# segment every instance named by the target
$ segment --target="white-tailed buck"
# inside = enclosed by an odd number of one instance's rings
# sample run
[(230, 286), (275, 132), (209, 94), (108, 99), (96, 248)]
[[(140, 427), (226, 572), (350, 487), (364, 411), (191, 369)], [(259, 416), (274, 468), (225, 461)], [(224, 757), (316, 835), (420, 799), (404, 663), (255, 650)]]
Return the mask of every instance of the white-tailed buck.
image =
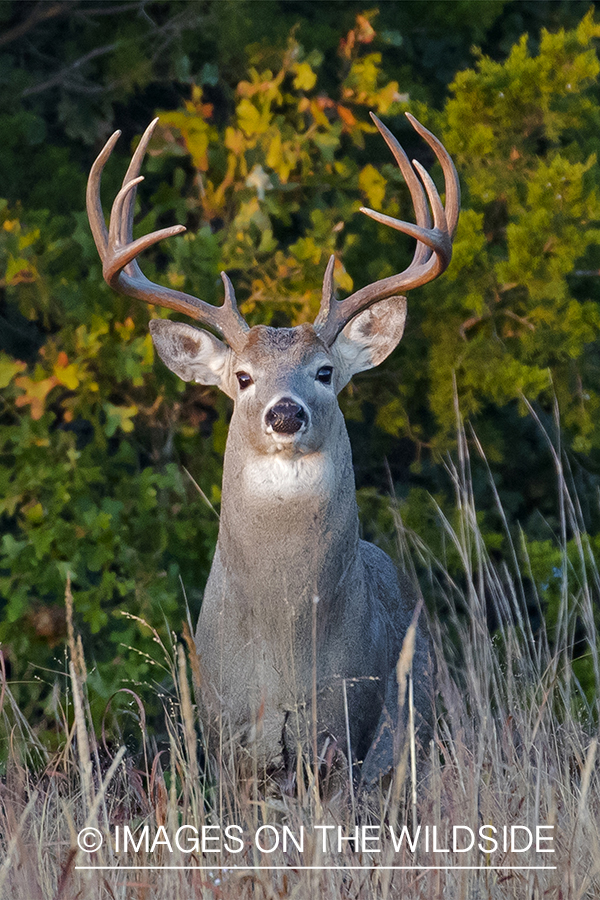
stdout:
[[(249, 327), (237, 309), (233, 286), (224, 272), (225, 303), (217, 308), (192, 296), (152, 283), (144, 276), (135, 258), (160, 239), (185, 231), (183, 225), (167, 228), (132, 240), (134, 203), (141, 164), (156, 122), (149, 126), (137, 147), (111, 211), (107, 230), (100, 200), (100, 175), (120, 133), (113, 134), (93, 165), (88, 184), (87, 209), (105, 280), (114, 290), (152, 304), (170, 308), (204, 324), (210, 331), (163, 319), (149, 321), (157, 354), (182, 380), (217, 386), (235, 402), (224, 459), (222, 502), (218, 542), (199, 617), (196, 639), (202, 674), (202, 698), (211, 754), (218, 755), (223, 737), (255, 757), (259, 772), (278, 772), (293, 780), (298, 747), (329, 745), (361, 762), (362, 783), (369, 785), (392, 767), (398, 716), (397, 660), (415, 607), (414, 591), (382, 550), (360, 539), (350, 443), (336, 396), (355, 373), (379, 365), (401, 340), (406, 316), (406, 298), (398, 294), (433, 280), (447, 268), (460, 207), (459, 181), (453, 164), (443, 145), (410, 115), (409, 121), (437, 155), (445, 177), (446, 209), (428, 173), (416, 162), (411, 164), (393, 134), (373, 116), (410, 189), (417, 221), (412, 225), (365, 208), (361, 212), (417, 239), (415, 254), (407, 270), (364, 287), (339, 302), (334, 296), (332, 256), (325, 272), (321, 308), (314, 322), (290, 328)], [(431, 678), (427, 636), (419, 627), (413, 661), (415, 709), (420, 717), (431, 718)], [(315, 696), (317, 728), (314, 732), (313, 703)]]

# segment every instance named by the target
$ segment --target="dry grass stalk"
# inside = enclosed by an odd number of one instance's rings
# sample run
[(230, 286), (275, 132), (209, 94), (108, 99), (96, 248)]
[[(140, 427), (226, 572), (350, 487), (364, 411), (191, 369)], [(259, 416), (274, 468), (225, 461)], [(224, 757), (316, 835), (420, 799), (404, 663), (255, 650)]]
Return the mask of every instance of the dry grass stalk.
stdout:
[[(574, 563), (565, 553), (558, 624), (551, 635), (542, 624), (534, 636), (529, 619), (522, 573), (528, 570), (526, 548), (513, 547), (513, 559), (497, 566), (488, 554), (478, 524), (470, 478), (467, 441), (462, 442), (457, 467), (448, 466), (457, 494), (458, 521), (455, 528), (438, 513), (448, 541), (462, 565), (461, 573), (433, 555), (420, 539), (398, 524), (403, 556), (410, 556), (446, 612), (432, 623), (437, 659), (437, 718), (432, 742), (419, 753), (410, 710), (410, 634), (398, 663), (400, 722), (408, 701), (408, 726), (399, 746), (399, 762), (391, 790), (370, 798), (370, 812), (354, 807), (342, 788), (325, 802), (316, 794), (312, 761), (299, 758), (297, 797), (271, 796), (257, 786), (263, 775), (254, 767), (256, 783), (235, 781), (235, 765), (225, 767), (217, 790), (202, 781), (196, 754), (197, 718), (188, 684), (184, 648), (158, 644), (165, 657), (160, 666), (173, 679), (173, 698), (165, 707), (169, 759), (163, 777), (161, 759), (155, 752), (138, 775), (123, 748), (104, 772), (85, 696), (85, 669), (74, 628), (69, 633), (74, 722), (59, 720), (65, 743), (52, 760), (22, 716), (8, 684), (3, 687), (2, 727), (6, 742), (6, 774), (0, 785), (0, 834), (5, 856), (0, 871), (0, 896), (17, 900), (75, 900), (81, 896), (119, 900), (216, 900), (322, 896), (344, 900), (441, 900), (447, 898), (518, 900), (595, 900), (600, 894), (600, 769), (597, 750), (598, 638), (593, 610), (600, 595), (600, 578), (575, 500), (569, 495), (562, 466), (558, 471), (563, 536), (575, 536), (581, 551)], [(397, 850), (389, 833), (436, 826), (438, 846), (446, 848), (451, 826), (533, 826), (554, 826), (554, 854), (526, 856), (553, 868), (523, 869), (525, 855), (510, 851), (437, 854), (416, 841), (414, 853), (405, 839)], [(161, 826), (171, 837), (179, 826), (222, 828), (235, 824), (242, 829), (243, 845), (213, 853), (152, 844)], [(596, 680), (595, 697), (590, 704), (578, 684), (572, 662), (576, 625), (579, 645), (586, 640)], [(378, 853), (352, 847), (355, 830), (382, 824), (384, 837)], [(98, 827), (105, 843), (98, 853), (82, 854), (75, 837), (84, 826)], [(485, 868), (397, 868), (448, 862)], [(84, 873), (78, 867), (83, 861), (121, 867)], [(281, 842), (285, 827), (296, 838), (305, 833), (302, 850), (290, 839), (284, 852)], [(229, 735), (222, 730), (223, 761), (234, 757)], [(199, 688), (192, 644), (187, 640), (195, 693)], [(491, 637), (486, 619), (491, 608), (498, 626)], [(321, 827), (329, 829), (330, 846), (323, 850)], [(129, 826), (132, 837), (124, 851), (123, 826)], [(272, 854), (267, 847), (277, 834), (281, 844)], [(263, 843), (255, 843), (255, 833), (262, 827)], [(344, 839), (338, 851), (338, 826)]]

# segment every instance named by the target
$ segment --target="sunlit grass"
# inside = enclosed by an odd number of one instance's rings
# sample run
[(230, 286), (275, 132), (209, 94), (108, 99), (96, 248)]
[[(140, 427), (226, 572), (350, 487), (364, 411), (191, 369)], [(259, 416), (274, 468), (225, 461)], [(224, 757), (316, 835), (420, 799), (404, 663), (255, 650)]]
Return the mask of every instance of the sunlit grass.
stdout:
[[(471, 478), (469, 452), (484, 456), (475, 437), (460, 432), (456, 458), (446, 464), (455, 490), (456, 512), (452, 525), (438, 507), (435, 511), (453, 560), (451, 568), (402, 524), (401, 507), (394, 508), (402, 561), (435, 596), (438, 612), (430, 622), (436, 659), (436, 712), (432, 741), (413, 754), (410, 727), (400, 742), (396, 776), (368, 798), (353, 795), (344, 772), (318, 791), (311, 762), (299, 760), (296, 797), (281, 796), (253, 777), (237, 780), (234, 752), (225, 740), (219, 781), (203, 771), (196, 703), (200, 677), (189, 633), (167, 645), (155, 634), (161, 669), (166, 738), (159, 749), (149, 734), (141, 707), (135, 703), (143, 748), (136, 753), (92, 729), (84, 649), (74, 629), (68, 590), (69, 672), (66, 690), (57, 690), (54, 707), (62, 739), (59, 753), (50, 754), (20, 713), (5, 677), (2, 686), (2, 734), (8, 762), (0, 793), (0, 898), (171, 898), (383, 898), (594, 898), (600, 895), (600, 784), (597, 753), (599, 683), (597, 617), (600, 577), (575, 496), (569, 490), (560, 453), (553, 446), (562, 555), (558, 609), (551, 628), (544, 625), (544, 598), (537, 593), (525, 540), (517, 541), (505, 526), (508, 551), (500, 563), (491, 557), (479, 528)], [(449, 848), (453, 826), (490, 827), (553, 826), (553, 853), (509, 852), (435, 853), (422, 842), (413, 854), (405, 841), (397, 852), (390, 833), (437, 827), (437, 848)], [(153, 839), (173, 835), (185, 824), (206, 832), (208, 845), (222, 852), (186, 852)], [(88, 855), (77, 849), (77, 834), (85, 827), (97, 828), (104, 838), (102, 850)], [(357, 825), (382, 839), (356, 852), (351, 840), (338, 845), (338, 833), (351, 838)], [(592, 701), (575, 674), (583, 658), (596, 681)], [(123, 850), (123, 827), (128, 825), (140, 848)], [(281, 845), (272, 854), (256, 845), (255, 834), (263, 825), (262, 847), (271, 847), (276, 835)], [(322, 851), (323, 825), (328, 826), (329, 849)], [(81, 865), (115, 866), (119, 869), (81, 870)], [(532, 605), (540, 606), (534, 631), (530, 614)], [(240, 828), (226, 841), (224, 828), (234, 825)], [(411, 664), (408, 649), (399, 667)], [(117, 827), (122, 845), (113, 846)], [(281, 847), (285, 827), (288, 847)]]

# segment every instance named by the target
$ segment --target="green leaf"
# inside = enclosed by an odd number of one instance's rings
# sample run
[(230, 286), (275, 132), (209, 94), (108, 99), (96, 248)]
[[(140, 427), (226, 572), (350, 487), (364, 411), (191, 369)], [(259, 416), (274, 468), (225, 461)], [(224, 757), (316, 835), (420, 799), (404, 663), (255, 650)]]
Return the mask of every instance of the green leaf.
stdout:
[(4, 353), (0, 352), (0, 389), (7, 387), (15, 376), (27, 369), (26, 363), (12, 359)]

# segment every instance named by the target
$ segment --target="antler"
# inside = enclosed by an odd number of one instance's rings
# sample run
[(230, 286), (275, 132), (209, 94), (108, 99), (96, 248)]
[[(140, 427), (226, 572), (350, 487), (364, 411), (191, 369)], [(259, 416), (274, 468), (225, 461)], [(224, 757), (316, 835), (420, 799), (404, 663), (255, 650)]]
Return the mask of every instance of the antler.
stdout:
[(178, 234), (186, 230), (184, 226), (178, 225), (153, 232), (136, 240), (132, 239), (132, 230), (135, 198), (137, 186), (144, 179), (139, 174), (145, 153), (158, 119), (154, 119), (145, 131), (133, 156), (111, 210), (109, 228), (106, 228), (100, 197), (100, 186), (102, 171), (121, 133), (117, 131), (110, 138), (92, 166), (87, 185), (86, 201), (89, 221), (97, 249), (103, 264), (103, 278), (114, 290), (145, 302), (176, 310), (211, 327), (221, 335), (234, 350), (243, 347), (249, 327), (238, 311), (233, 286), (225, 272), (220, 273), (226, 290), (222, 307), (216, 307), (190, 295), (155, 284), (144, 276), (136, 259), (141, 252), (164, 238)]
[[(422, 136), (434, 151), (442, 167), (445, 181), (446, 205), (445, 210), (435, 186), (426, 170), (416, 160), (411, 164), (400, 144), (385, 125), (371, 112), (372, 118), (394, 156), (409, 188), (415, 210), (417, 224), (407, 223), (367, 208), (361, 208), (361, 212), (382, 223), (418, 239), (412, 263), (402, 272), (375, 282), (357, 291), (341, 301), (335, 301), (333, 294), (333, 256), (329, 262), (324, 279), (321, 306), (313, 327), (329, 347), (348, 322), (360, 312), (377, 302), (426, 283), (438, 277), (449, 265), (452, 254), (452, 241), (457, 225), (460, 208), (460, 187), (457, 172), (449, 155), (439, 140), (407, 112), (407, 117), (418, 134)], [(433, 228), (431, 221), (428, 200), (433, 214)]]

